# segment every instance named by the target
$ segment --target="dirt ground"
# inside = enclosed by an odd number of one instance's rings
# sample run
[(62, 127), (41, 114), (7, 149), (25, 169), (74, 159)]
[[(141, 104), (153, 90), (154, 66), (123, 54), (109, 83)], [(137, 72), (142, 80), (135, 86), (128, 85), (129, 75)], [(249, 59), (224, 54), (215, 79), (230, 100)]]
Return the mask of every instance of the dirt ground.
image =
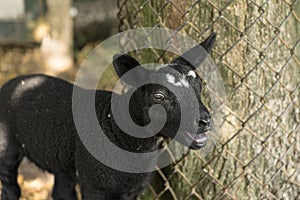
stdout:
[(48, 200), (52, 199), (51, 196), (51, 191), (53, 186), (54, 180), (54, 176), (46, 172), (44, 172), (39, 169), (32, 163), (26, 159), (24, 159), (19, 169), (19, 173), (18, 182), (21, 188), (22, 194), (21, 200)]
[[(51, 174), (36, 167), (33, 163), (29, 161), (25, 158), (22, 162), (19, 168), (19, 170), (18, 183), (21, 188), (21, 196), (20, 200), (52, 200), (51, 193), (52, 193), (52, 189), (54, 182), (54, 176)], [(77, 186), (76, 189), (79, 200), (81, 199), (79, 186)], [(1, 182), (0, 184), (0, 189), (1, 187)], [(1, 192), (0, 194), (0, 199), (1, 197)]]

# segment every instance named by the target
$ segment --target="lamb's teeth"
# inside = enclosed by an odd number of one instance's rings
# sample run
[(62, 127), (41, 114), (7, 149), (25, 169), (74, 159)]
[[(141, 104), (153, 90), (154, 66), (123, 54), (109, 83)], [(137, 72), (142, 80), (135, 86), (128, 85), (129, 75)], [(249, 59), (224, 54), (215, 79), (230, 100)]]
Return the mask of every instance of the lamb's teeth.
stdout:
[(205, 136), (204, 138), (196, 139), (195, 141), (198, 143), (204, 143), (206, 140)]
[(196, 135), (196, 137), (194, 139), (196, 143), (205, 143), (207, 139), (207, 138), (206, 134), (200, 134)]

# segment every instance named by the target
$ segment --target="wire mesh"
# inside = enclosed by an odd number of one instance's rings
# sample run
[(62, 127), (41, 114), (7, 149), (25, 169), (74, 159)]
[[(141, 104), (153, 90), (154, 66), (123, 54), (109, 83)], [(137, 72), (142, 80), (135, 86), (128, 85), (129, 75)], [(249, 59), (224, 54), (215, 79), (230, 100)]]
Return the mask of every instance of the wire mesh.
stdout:
[[(222, 125), (223, 132), (215, 147), (206, 157), (202, 157), (198, 152), (192, 151), (185, 155), (168, 168), (157, 170), (156, 177), (145, 192), (140, 195), (139, 199), (298, 199), (300, 195), (300, 103), (299, 99), (300, 83), (300, 4), (298, 0), (257, 0), (239, 1), (227, 0), (223, 1), (175, 0), (118, 0), (119, 12), (118, 16), (120, 21), (119, 30), (124, 31), (132, 28), (151, 27), (169, 28), (186, 34), (199, 41), (213, 31), (218, 32), (217, 43), (212, 52), (212, 56), (222, 75), (227, 95), (225, 106), (225, 113)], [(159, 62), (163, 56), (163, 52), (151, 49), (151, 52)]]

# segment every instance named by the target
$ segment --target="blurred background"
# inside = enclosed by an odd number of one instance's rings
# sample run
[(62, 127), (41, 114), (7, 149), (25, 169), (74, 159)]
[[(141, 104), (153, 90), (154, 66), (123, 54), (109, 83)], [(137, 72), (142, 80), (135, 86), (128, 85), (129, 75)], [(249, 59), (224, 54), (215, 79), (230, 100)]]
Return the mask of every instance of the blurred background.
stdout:
[[(0, 0), (0, 85), (18, 75), (33, 73), (45, 73), (65, 79), (72, 82), (81, 63), (91, 49), (110, 36), (119, 32), (134, 28), (147, 27), (156, 27), (169, 28), (185, 34), (200, 42), (213, 31), (218, 33), (217, 41), (212, 53), (212, 57), (218, 67), (223, 78), (227, 95), (224, 105), (224, 116), (221, 121), (222, 133), (214, 148), (205, 158), (198, 151), (191, 151), (167, 168), (157, 171), (153, 180), (138, 199), (180, 200), (187, 199), (300, 199), (300, 193), (300, 23), (300, 2), (296, 0), (222, 0), (217, 1), (205, 0), (201, 1), (197, 0), (80, 0)], [(32, 164), (25, 160), (20, 168), (19, 182), (22, 188), (22, 199), (51, 199), (52, 175), (40, 171)], [(164, 52), (153, 49), (146, 55), (142, 52), (135, 52), (141, 63), (168, 61), (168, 55)], [(103, 78), (103, 89), (111, 90), (116, 79), (112, 69)], [(219, 98), (217, 94), (212, 98)], [(208, 84), (207, 91), (211, 90)]]

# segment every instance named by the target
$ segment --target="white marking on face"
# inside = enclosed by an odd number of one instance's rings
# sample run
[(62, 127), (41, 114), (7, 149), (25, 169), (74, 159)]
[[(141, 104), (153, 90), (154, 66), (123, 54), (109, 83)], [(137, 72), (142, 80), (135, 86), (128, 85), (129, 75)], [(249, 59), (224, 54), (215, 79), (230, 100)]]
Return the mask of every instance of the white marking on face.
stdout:
[(188, 82), (185, 78), (184, 76), (182, 79), (181, 78), (179, 82), (185, 87), (188, 88), (189, 87), (189, 83)]
[(175, 80), (175, 76), (170, 74), (166, 74), (167, 81), (172, 84), (176, 86), (183, 86), (187, 88), (189, 87), (189, 83), (188, 82), (183, 75), (183, 78), (179, 79), (180, 80), (176, 82)]
[(170, 74), (166, 74), (167, 81), (172, 84), (177, 86), (181, 84), (177, 82), (176, 84), (175, 80), (175, 76), (174, 76)]
[(191, 77), (196, 78), (197, 77), (195, 72), (191, 70), (191, 72), (190, 70), (187, 74), (187, 76), (193, 76)]

